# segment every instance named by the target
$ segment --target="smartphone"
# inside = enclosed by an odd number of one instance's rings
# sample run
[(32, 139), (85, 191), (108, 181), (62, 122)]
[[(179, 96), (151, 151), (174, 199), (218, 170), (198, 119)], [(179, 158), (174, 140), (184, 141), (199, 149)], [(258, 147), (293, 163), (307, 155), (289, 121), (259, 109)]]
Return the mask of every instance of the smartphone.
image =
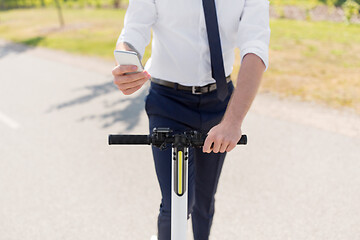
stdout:
[[(144, 69), (141, 62), (138, 57), (136, 52), (131, 51), (115, 50), (114, 51), (114, 55), (116, 60), (119, 65), (135, 65), (138, 67), (137, 71), (131, 73), (142, 72)], [(132, 74), (130, 73), (125, 73), (128, 74)]]

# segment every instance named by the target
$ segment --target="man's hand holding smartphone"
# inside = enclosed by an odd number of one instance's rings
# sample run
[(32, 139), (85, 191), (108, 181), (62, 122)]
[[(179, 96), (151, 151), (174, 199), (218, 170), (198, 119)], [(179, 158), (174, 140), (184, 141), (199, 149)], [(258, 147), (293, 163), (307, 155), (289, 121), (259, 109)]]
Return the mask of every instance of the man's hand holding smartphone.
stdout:
[(139, 59), (133, 57), (134, 52), (118, 51), (114, 51), (115, 57), (117, 62), (117, 66), (111, 71), (114, 77), (114, 82), (117, 87), (121, 91), (126, 95), (129, 95), (135, 92), (141, 88), (145, 82), (147, 82), (151, 77), (149, 73), (143, 69)]

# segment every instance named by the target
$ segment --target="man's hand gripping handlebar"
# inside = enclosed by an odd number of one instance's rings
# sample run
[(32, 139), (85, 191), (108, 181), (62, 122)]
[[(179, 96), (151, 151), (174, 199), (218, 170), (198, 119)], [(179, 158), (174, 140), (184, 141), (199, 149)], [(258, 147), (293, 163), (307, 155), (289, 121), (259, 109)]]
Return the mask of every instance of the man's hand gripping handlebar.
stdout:
[[(168, 144), (173, 144), (179, 141), (185, 146), (190, 147), (202, 147), (205, 141), (206, 135), (196, 131), (188, 131), (181, 134), (173, 134), (172, 130), (168, 128), (154, 128), (152, 135), (109, 135), (108, 141), (109, 145), (121, 144), (122, 145), (152, 145), (161, 149), (165, 149)], [(247, 136), (243, 134), (241, 138), (237, 144), (247, 145)]]

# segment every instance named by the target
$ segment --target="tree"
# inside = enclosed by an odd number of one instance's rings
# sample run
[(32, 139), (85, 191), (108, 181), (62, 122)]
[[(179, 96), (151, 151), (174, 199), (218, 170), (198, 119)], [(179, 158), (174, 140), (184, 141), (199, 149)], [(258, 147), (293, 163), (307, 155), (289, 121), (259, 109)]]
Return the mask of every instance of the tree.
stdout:
[(121, 0), (114, 0), (113, 3), (113, 7), (116, 8), (120, 8)]
[(59, 20), (60, 22), (60, 26), (63, 27), (65, 25), (64, 22), (62, 11), (62, 10), (59, 0), (55, 0), (55, 4), (58, 11)]
[(347, 21), (349, 23), (353, 16), (355, 16), (359, 14), (360, 9), (360, 5), (356, 2), (353, 0), (347, 0), (343, 5), (343, 9), (344, 9)]

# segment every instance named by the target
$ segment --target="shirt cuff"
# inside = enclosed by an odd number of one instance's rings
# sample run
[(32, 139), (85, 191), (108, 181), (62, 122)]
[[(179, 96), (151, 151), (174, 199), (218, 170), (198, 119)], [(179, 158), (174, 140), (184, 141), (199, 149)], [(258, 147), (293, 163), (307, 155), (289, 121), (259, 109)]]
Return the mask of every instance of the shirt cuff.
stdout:
[(242, 63), (244, 56), (249, 53), (252, 53), (258, 56), (263, 62), (266, 68), (265, 67), (265, 72), (268, 68), (269, 62), (269, 58), (268, 47), (266, 44), (261, 41), (257, 40), (253, 40), (255, 41), (250, 41), (243, 44), (240, 50), (241, 59), (241, 63)]
[(123, 29), (118, 39), (116, 44), (118, 44), (120, 42), (124, 42), (128, 43), (133, 46), (135, 51), (140, 55), (140, 57), (141, 59), (143, 55), (144, 57), (146, 41), (145, 40), (142, 36), (135, 31), (134, 32), (126, 31)]

